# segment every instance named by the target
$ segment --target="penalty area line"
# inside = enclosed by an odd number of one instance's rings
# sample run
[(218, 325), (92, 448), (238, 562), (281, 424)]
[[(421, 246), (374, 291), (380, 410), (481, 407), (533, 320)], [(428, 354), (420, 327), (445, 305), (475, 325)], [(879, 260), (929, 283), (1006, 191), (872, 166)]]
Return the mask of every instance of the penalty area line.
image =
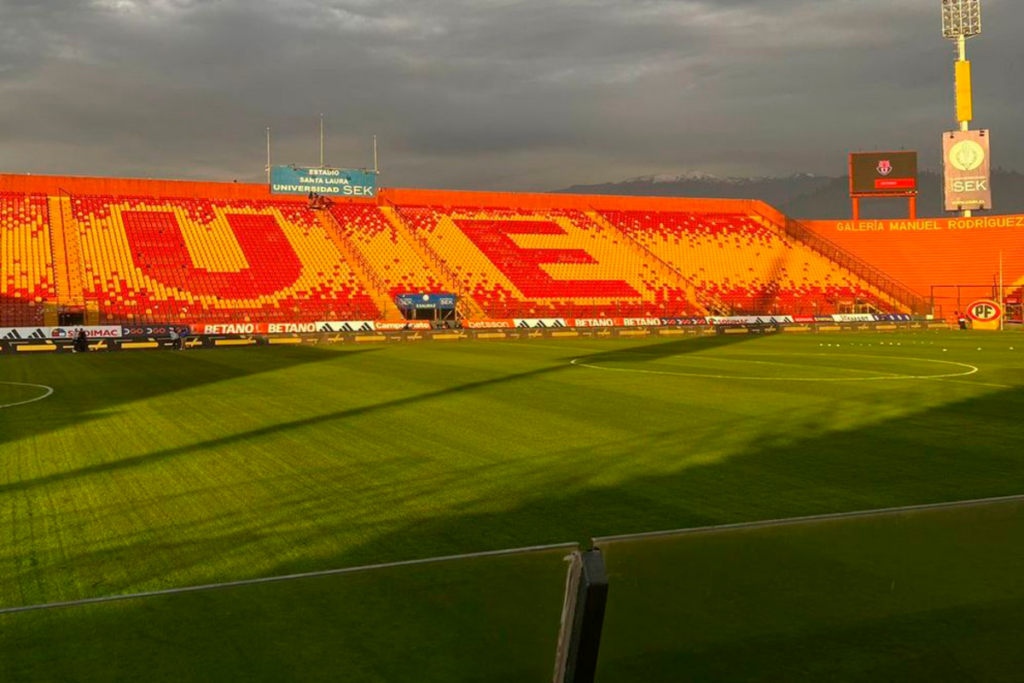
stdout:
[(44, 389), (45, 393), (40, 396), (26, 400), (12, 403), (0, 404), (0, 409), (9, 408), (28, 404), (43, 400), (54, 393), (54, 388), (47, 385), (28, 383), (5, 381), (0, 381), (1, 385), (22, 386)]

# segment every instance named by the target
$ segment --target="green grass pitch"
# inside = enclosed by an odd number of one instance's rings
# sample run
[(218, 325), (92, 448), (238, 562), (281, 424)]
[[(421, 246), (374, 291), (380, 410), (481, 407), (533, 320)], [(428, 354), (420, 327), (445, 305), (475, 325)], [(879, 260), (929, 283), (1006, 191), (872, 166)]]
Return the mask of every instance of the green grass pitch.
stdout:
[[(569, 541), (607, 535), (1024, 493), (1024, 333), (909, 332), (888, 334), (746, 335), (673, 339), (451, 342), (374, 346), (294, 347), (40, 357), (0, 356), (0, 406), (33, 399), (44, 390), (3, 381), (52, 386), (53, 394), (40, 401), (0, 409), (0, 608), (434, 556)], [(0, 648), (32, 650), (10, 621), (0, 620)], [(33, 662), (8, 660), (8, 678), (30, 680)], [(46, 621), (48, 634), (74, 628)]]

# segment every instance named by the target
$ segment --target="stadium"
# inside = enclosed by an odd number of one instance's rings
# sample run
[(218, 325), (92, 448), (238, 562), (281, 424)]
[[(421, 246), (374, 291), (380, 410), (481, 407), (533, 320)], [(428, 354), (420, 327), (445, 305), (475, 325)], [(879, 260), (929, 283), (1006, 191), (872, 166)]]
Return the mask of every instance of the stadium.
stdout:
[[(0, 681), (575, 681), (1021, 681), (1024, 602), (1024, 498), (1020, 416), (1024, 410), (1024, 215), (995, 213), (989, 192), (946, 188), (959, 203), (943, 217), (916, 217), (917, 157), (905, 151), (850, 153), (850, 219), (820, 220), (791, 216), (760, 199), (427, 189), (385, 186), (375, 170), (272, 165), (268, 138), (266, 183), (0, 173)], [(970, 131), (961, 37), (955, 142), (984, 146), (988, 173), (988, 131)], [(860, 200), (908, 200), (908, 218), (860, 220)], [(982, 166), (945, 150), (955, 182)], [(970, 10), (977, 2), (944, 0), (943, 9)]]

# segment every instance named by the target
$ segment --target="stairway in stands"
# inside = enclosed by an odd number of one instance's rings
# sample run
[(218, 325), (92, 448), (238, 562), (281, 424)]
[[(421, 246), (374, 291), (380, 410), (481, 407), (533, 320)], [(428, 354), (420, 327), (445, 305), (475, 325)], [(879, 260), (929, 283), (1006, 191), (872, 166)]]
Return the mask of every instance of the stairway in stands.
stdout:
[(396, 231), (395, 240), (401, 239), (416, 253), (424, 267), (430, 272), (429, 276), (433, 281), (444, 283), (444, 291), (455, 293), (458, 297), (460, 312), (463, 317), (471, 319), (482, 319), (488, 317), (488, 313), (482, 308), (462, 281), (445, 260), (433, 248), (426, 240), (413, 229), (399, 207), (388, 205), (379, 207), (381, 212)]
[(881, 269), (837, 245), (811, 230), (798, 221), (785, 215), (763, 202), (753, 202), (755, 208), (752, 214), (756, 219), (785, 237), (801, 243), (864, 282), (889, 309), (900, 309), (904, 312), (919, 314), (931, 313), (931, 303), (913, 289)]
[[(373, 261), (364, 254), (353, 240), (350, 223), (347, 218), (349, 212), (337, 211), (333, 206), (330, 210), (318, 211), (319, 218), (323, 227), (355, 273), (363, 281), (367, 293), (374, 301), (378, 308), (383, 314), (383, 319), (389, 321), (398, 321), (404, 319), (394, 302), (388, 285), (376, 270)], [(377, 208), (371, 205), (372, 210)]]

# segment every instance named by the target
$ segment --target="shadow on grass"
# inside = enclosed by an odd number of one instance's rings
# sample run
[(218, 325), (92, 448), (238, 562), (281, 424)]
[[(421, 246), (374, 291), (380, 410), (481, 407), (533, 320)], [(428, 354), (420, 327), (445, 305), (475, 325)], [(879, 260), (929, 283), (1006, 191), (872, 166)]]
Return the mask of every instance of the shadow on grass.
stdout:
[[(940, 502), (1024, 493), (1024, 424), (1015, 417), (1024, 413), (1024, 388), (989, 393), (879, 422), (863, 429), (833, 429), (830, 424), (836, 415), (826, 411), (763, 437), (744, 451), (708, 462), (685, 463), (686, 453), (680, 453), (680, 466), (674, 473), (626, 473), (613, 484), (591, 484), (607, 473), (587, 464), (586, 454), (570, 447), (536, 464), (530, 473), (516, 472), (518, 488), (535, 490), (537, 494), (503, 508), (493, 499), (477, 501), (481, 510), (466, 509), (413, 521), (407, 526), (377, 535), (368, 543), (343, 550), (333, 557), (316, 559), (319, 568), (348, 566), (385, 559), (399, 559), (565, 541), (585, 543), (592, 537), (777, 518)], [(639, 435), (602, 447), (603, 462), (639, 458), (651, 448), (663, 449), (684, 433), (669, 427), (660, 433)], [(306, 558), (284, 561), (275, 573), (292, 573), (310, 567)], [(443, 490), (426, 490), (421, 495), (443, 495)]]
[(264, 348), (196, 350), (181, 353), (161, 352), (134, 352), (0, 358), (0, 379), (52, 386), (55, 391), (52, 397), (33, 404), (0, 410), (0, 445), (43, 433), (87, 422), (120, 405), (199, 387), (321, 362), (350, 358), (377, 350), (373, 348), (320, 348), (306, 345), (269, 349)]
[[(660, 461), (671, 462), (676, 443), (691, 443), (695, 429), (701, 442), (724, 443), (745, 418), (708, 426), (673, 427), (670, 423), (657, 432), (633, 434), (595, 447), (581, 448), (564, 438), (564, 447), (531, 461), (480, 463), (471, 471), (447, 470), (407, 481), (368, 482), (339, 501), (330, 492), (349, 489), (345, 471), (323, 471), (323, 487), (289, 489), (286, 476), (278, 488), (287, 491), (260, 509), (248, 508), (235, 523), (220, 516), (173, 533), (161, 527), (160, 536), (186, 539), (173, 542), (174, 573), (213, 562), (226, 549), (260, 548), (283, 532), (291, 550), (271, 574), (283, 574), (371, 563), (566, 541), (586, 542), (589, 537), (1021, 493), (1024, 426), (1015, 416), (1024, 413), (1024, 388), (991, 393), (921, 410), (856, 429), (836, 428), (842, 408), (828, 404), (797, 420), (780, 412), (778, 427), (764, 426), (756, 441), (716, 459), (693, 460), (680, 448), (675, 470), (644, 473), (645, 455), (657, 451)], [(230, 436), (1, 486), (0, 496), (103, 472), (117, 471), (224, 447), (239, 447), (279, 433), (427, 402), (462, 392), (489, 391), (514, 382), (572, 370), (560, 364), (252, 430)], [(436, 502), (465, 488), (467, 476), (495, 481), (514, 477), (516, 497), (507, 501), (488, 495), (478, 500), (445, 505), (443, 514), (416, 513), (405, 525), (376, 529), (374, 522), (351, 516), (353, 508), (376, 512), (395, 506), (420, 510), (437, 508)], [(149, 529), (134, 538), (122, 538), (116, 548), (86, 550), (74, 559), (89, 567), (153, 550), (154, 536)], [(137, 589), (160, 576), (139, 575), (137, 566), (126, 580), (106, 579), (99, 595)], [(301, 548), (323, 548), (322, 536), (333, 532), (367, 540), (348, 544), (331, 554), (311, 556)], [(394, 468), (416, 464), (415, 446), (408, 452), (390, 456)], [(229, 580), (239, 576), (217, 574), (207, 580)], [(35, 570), (26, 568), (18, 581), (29, 580)], [(313, 524), (295, 526), (295, 519), (312, 519)], [(601, 458), (588, 457), (599, 449)]]
[[(1024, 410), (1024, 387), (963, 399), (880, 422), (868, 429), (830, 429), (831, 414), (826, 410), (768, 436), (743, 452), (712, 462), (690, 464), (670, 473), (629, 472), (611, 483), (595, 484), (601, 470), (586, 467), (585, 454), (569, 446), (518, 475), (521, 487), (536, 492), (523, 501), (481, 500), (387, 529), (363, 543), (314, 557), (302, 556), (302, 548), (327, 534), (361, 524), (347, 507), (318, 492), (298, 488), (259, 511), (260, 529), (243, 526), (209, 536), (201, 528), (179, 545), (190, 550), (178, 559), (200, 566), (230, 549), (262, 544), (279, 529), (288, 529), (288, 551), (273, 573), (277, 575), (385, 561), (572, 540), (585, 541), (594, 536), (1005, 495), (1020, 493), (1024, 461), (1020, 448), (1024, 427), (1016, 417)], [(325, 610), (333, 590), (319, 595), (307, 585), (271, 603), (273, 610), (247, 600), (218, 602), (216, 594), (185, 610), (169, 611), (129, 602), (114, 617), (94, 618), (56, 611), (50, 622), (36, 622), (22, 634), (23, 645), (36, 638), (32, 656), (9, 659), (13, 681), (51, 670), (49, 662), (70, 661), (64, 649), (79, 641), (104, 647), (97, 630), (155, 652), (182, 652), (191, 630), (222, 622), (231, 630), (227, 653), (215, 647), (198, 648), (198, 666), (183, 677), (172, 657), (160, 657), (179, 680), (208, 680), (210, 670), (222, 679), (266, 679), (238, 653), (251, 652), (252, 661), (263, 661), (262, 652), (274, 652), (279, 668), (268, 668), (270, 678), (288, 673), (279, 664), (295, 653), (304, 663), (336, 660), (325, 653), (335, 648), (352, 659), (331, 665), (332, 671), (304, 670), (304, 680), (326, 680), (355, 671), (373, 681), (365, 662), (394, 656), (397, 647), (409, 663), (434, 662), (439, 655), (451, 665), (444, 674), (474, 681), (472, 666), (455, 664), (520, 636), (505, 621), (532, 608), (493, 612), (485, 596), (508, 593), (519, 606), (529, 606), (531, 591), (559, 592), (526, 572), (494, 582), (495, 574), (466, 575), (458, 562), (426, 583), (415, 571), (399, 571), (382, 586), (348, 593), (337, 607)], [(889, 631), (895, 634), (890, 654), (902, 681), (951, 672), (927, 655), (937, 629), (946, 629), (950, 642), (972, 633), (1011, 642), (1021, 623), (1001, 609), (988, 615), (983, 606), (909, 616), (901, 622), (874, 624), (866, 622), (822, 632), (749, 639), (739, 644), (746, 657), (813, 664), (794, 673), (793, 681), (828, 678), (830, 660), (820, 652), (863, 652), (864, 671), (849, 680), (877, 680), (879, 651), (875, 643)], [(696, 659), (663, 650), (618, 661), (619, 680), (674, 680), (650, 674), (651, 667), (677, 673), (683, 665), (712, 679), (732, 672), (725, 664), (738, 650), (726, 648)], [(383, 481), (370, 499), (382, 506), (406, 496), (432, 498), (465, 481), (440, 475), (417, 483), (417, 489), (391, 491)], [(663, 431), (605, 444), (602, 448), (625, 461), (671, 442), (681, 431), (668, 426)], [(109, 680), (139, 678), (131, 659), (87, 657), (84, 665)], [(405, 405), (451, 392), (477, 390), (558, 370), (551, 367), (402, 399)], [(421, 642), (437, 642), (436, 631), (494, 634), (492, 639), (439, 642), (431, 652), (413, 649), (419, 627)], [(152, 535), (142, 534), (116, 549), (118, 558), (154, 552)], [(297, 531), (290, 521), (308, 512), (312, 502), (322, 524)], [(531, 668), (521, 662), (522, 670), (510, 670), (508, 680), (541, 680), (541, 666)], [(345, 612), (367, 618), (340, 632), (331, 626)], [(86, 553), (75, 562), (105, 564), (107, 550)], [(294, 640), (295, 624), (313, 625), (308, 638)], [(502, 463), (479, 466), (477, 473), (502, 474)], [(450, 600), (449, 587), (462, 592), (470, 602)], [(266, 433), (258, 429), (241, 438), (259, 438)], [(393, 401), (356, 410), (381, 410)], [(423, 680), (434, 680), (434, 671), (424, 669)], [(151, 672), (155, 680), (167, 679), (166, 672)], [(470, 657), (462, 647), (477, 642)]]
[[(50, 415), (43, 419), (11, 421), (13, 428), (5, 430), (1, 438), (11, 440), (42, 431), (64, 427), (85, 420), (122, 401), (130, 401), (258, 373), (275, 371), (301, 364), (351, 356), (373, 349), (358, 349), (329, 353), (322, 350), (292, 347), (279, 356), (269, 352), (259, 353), (260, 369), (250, 372), (243, 368), (227, 367), (213, 362), (218, 352), (207, 352), (202, 359), (194, 355), (175, 354), (169, 373), (167, 367), (151, 363), (141, 366), (162, 376), (142, 379), (117, 401), (118, 394), (92, 393), (106, 385), (100, 384), (82, 397), (82, 403), (71, 401), (72, 407), (88, 409)], [(413, 405), (467, 392), (477, 391), (573, 369), (565, 363), (538, 369), (470, 382), (410, 396), (267, 426), (218, 438), (118, 459), (29, 479), (23, 479), (0, 485), (0, 495), (12, 493), (92, 475), (120, 471), (210, 449), (228, 446), (239, 446), (280, 433)], [(746, 339), (738, 336), (721, 337), (660, 342), (624, 350), (597, 353), (580, 358), (584, 363), (621, 358), (648, 359), (694, 353), (737, 343)]]

